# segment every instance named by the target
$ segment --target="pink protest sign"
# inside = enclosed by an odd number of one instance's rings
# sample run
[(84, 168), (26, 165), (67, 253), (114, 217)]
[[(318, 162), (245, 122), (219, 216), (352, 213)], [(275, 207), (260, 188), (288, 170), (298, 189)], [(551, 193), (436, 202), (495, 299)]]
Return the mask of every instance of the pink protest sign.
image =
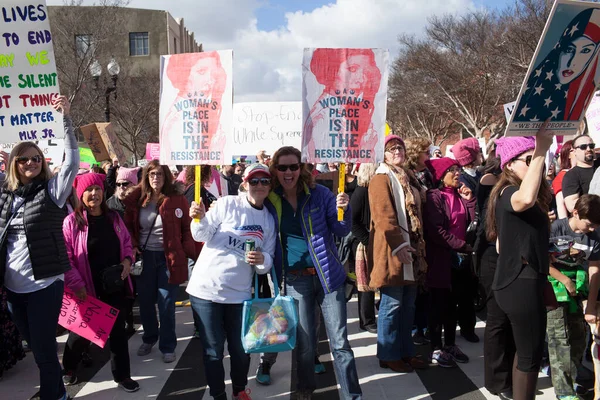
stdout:
[(160, 156), (160, 144), (158, 143), (147, 143), (146, 148), (146, 152), (145, 159), (148, 160), (159, 160)]
[(89, 340), (103, 349), (118, 315), (120, 311), (88, 295), (85, 301), (80, 300), (73, 292), (65, 288), (58, 322), (63, 327)]

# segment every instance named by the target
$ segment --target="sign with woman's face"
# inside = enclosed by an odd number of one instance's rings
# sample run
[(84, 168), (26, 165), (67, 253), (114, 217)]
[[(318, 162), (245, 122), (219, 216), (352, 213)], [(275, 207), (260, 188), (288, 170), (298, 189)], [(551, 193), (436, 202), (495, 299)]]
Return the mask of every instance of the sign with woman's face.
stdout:
[(531, 63), (506, 132), (508, 136), (523, 135), (534, 135), (544, 121), (549, 120), (548, 129), (557, 135), (566, 135), (575, 134), (598, 85), (600, 70), (598, 63), (600, 36), (600, 4), (588, 2), (576, 2), (564, 0), (556, 0)]
[(333, 162), (352, 162), (371, 163), (383, 161), (383, 142), (385, 134), (385, 126), (389, 54), (387, 50), (379, 49), (320, 49), (304, 49), (303, 68), (303, 107), (302, 161), (314, 163)]
[(230, 163), (224, 155), (227, 135), (231, 128), (232, 114), (232, 50), (170, 55), (161, 57), (160, 143), (160, 164), (173, 165), (198, 165), (202, 164), (217, 165)]

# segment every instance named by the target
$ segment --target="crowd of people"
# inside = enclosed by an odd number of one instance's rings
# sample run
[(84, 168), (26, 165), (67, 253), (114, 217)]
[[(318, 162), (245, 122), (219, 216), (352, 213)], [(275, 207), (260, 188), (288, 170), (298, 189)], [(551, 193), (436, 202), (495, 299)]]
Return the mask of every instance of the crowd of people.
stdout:
[[(68, 100), (59, 96), (53, 106), (65, 115), (65, 162), (55, 174), (50, 171), (39, 148), (31, 142), (20, 143), (4, 160), (8, 169), (0, 200), (1, 249), (0, 374), (24, 357), (23, 339), (32, 353), (40, 373), (40, 399), (68, 399), (65, 387), (77, 383), (78, 368), (88, 355), (89, 341), (70, 331), (61, 361), (56, 352), (57, 323), (64, 289), (70, 289), (81, 301), (92, 295), (120, 311), (109, 337), (112, 376), (117, 386), (130, 393), (141, 388), (132, 378), (127, 336), (134, 331), (133, 304), (138, 302), (143, 334), (136, 356), (148, 356), (156, 344), (165, 364), (177, 361), (175, 300), (180, 286), (186, 282), (194, 316), (194, 337), (202, 342), (204, 367), (211, 397), (227, 400), (224, 364), (226, 342), (230, 358), (233, 399), (247, 400), (250, 359), (241, 342), (243, 302), (251, 298), (256, 273), (260, 297), (272, 297), (274, 281), (296, 301), (298, 315), (296, 351), (297, 399), (310, 399), (316, 387), (315, 374), (325, 372), (317, 347), (321, 320), (328, 336), (341, 399), (363, 398), (347, 328), (347, 303), (353, 284), (358, 291), (359, 327), (377, 336), (377, 357), (380, 367), (400, 374), (431, 367), (452, 368), (470, 359), (456, 343), (456, 331), (468, 342), (480, 342), (475, 330), (477, 299), (487, 306), (484, 340), (485, 387), (500, 398), (534, 399), (538, 374), (548, 358), (555, 392), (558, 399), (577, 399), (583, 388), (580, 382), (585, 354), (596, 334), (600, 239), (594, 231), (600, 224), (600, 172), (596, 166), (593, 140), (584, 133), (565, 143), (547, 163), (552, 138), (542, 126), (536, 137), (508, 137), (497, 140), (485, 160), (477, 139), (462, 139), (451, 148), (452, 157), (443, 157), (439, 148), (423, 138), (404, 139), (392, 134), (385, 137), (383, 163), (349, 165), (343, 190), (338, 190), (338, 164), (310, 165), (302, 162), (299, 149), (283, 146), (271, 156), (261, 151), (255, 164), (238, 163), (221, 167), (202, 166), (202, 182), (195, 182), (193, 166), (174, 171), (154, 160), (142, 168), (128, 168), (113, 161), (91, 171), (79, 171), (78, 147), (70, 121)], [(259, 384), (270, 385), (278, 353), (263, 353), (255, 378)], [(247, 252), (240, 244), (250, 236), (257, 247)], [(201, 185), (201, 202), (194, 202), (196, 184)]]

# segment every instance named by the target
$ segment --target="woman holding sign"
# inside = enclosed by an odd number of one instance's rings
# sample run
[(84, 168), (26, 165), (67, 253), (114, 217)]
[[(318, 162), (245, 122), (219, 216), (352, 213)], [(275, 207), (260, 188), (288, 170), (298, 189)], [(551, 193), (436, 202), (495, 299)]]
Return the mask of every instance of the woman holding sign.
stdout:
[[(298, 300), (299, 324), (297, 330), (297, 389), (298, 399), (309, 399), (316, 386), (314, 365), (316, 336), (315, 327), (315, 307), (321, 307), (334, 359), (334, 368), (341, 387), (341, 399), (362, 399), (354, 357), (347, 335), (347, 317), (345, 291), (346, 272), (338, 257), (333, 235), (344, 237), (350, 232), (352, 223), (348, 194), (342, 193), (336, 196), (324, 186), (314, 184), (312, 177), (305, 164), (301, 162), (301, 152), (294, 147), (286, 146), (277, 150), (273, 156), (270, 168), (274, 187), (266, 204), (280, 229), (274, 264), (280, 279), (283, 275), (287, 294)], [(344, 221), (338, 221), (338, 208), (344, 209)]]
[(38, 146), (31, 142), (23, 142), (13, 147), (8, 160), (6, 181), (0, 196), (0, 246), (4, 255), (0, 259), (0, 282), (7, 288), (9, 309), (20, 332), (29, 344), (40, 372), (40, 399), (45, 400), (67, 399), (62, 379), (62, 373), (56, 350), (56, 329), (64, 291), (63, 274), (70, 269), (70, 265), (62, 232), (62, 224), (66, 215), (63, 208), (70, 193), (79, 165), (79, 151), (71, 120), (68, 116), (70, 105), (65, 96), (59, 96), (52, 102), (55, 110), (64, 114), (65, 144), (65, 160), (59, 174), (52, 176), (42, 152)]
[[(109, 210), (105, 200), (104, 189), (105, 174), (87, 173), (77, 176), (75, 183), (77, 197), (80, 201), (75, 211), (66, 218), (63, 224), (63, 233), (72, 269), (65, 274), (65, 283), (79, 299), (84, 300), (90, 295), (119, 310), (118, 316), (109, 336), (109, 341), (113, 379), (125, 392), (134, 392), (139, 390), (139, 384), (131, 379), (128, 340), (125, 328), (128, 301), (125, 294), (132, 296), (133, 289), (129, 276), (132, 259), (131, 238), (124, 223), (117, 212)], [(76, 371), (81, 359), (82, 352), (87, 348), (89, 341), (71, 331), (63, 355), (63, 364), (65, 371), (63, 381), (66, 386), (77, 383)]]

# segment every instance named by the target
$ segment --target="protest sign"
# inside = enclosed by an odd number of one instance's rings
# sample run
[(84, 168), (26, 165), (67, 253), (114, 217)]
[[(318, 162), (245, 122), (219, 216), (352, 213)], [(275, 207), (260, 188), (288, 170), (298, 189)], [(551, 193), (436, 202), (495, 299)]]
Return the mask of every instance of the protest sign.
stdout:
[[(54, 139), (52, 140), (47, 140), (35, 141), (35, 142), (43, 153), (47, 163), (50, 168), (51, 169), (62, 165), (63, 161), (65, 145), (64, 143), (64, 139)], [(3, 152), (4, 151), (10, 153), (16, 144), (17, 143), (3, 143), (0, 145)]]
[(161, 164), (170, 165), (193, 165), (208, 164), (212, 165), (225, 164), (225, 147), (227, 136), (231, 133), (232, 111), (232, 50), (170, 55), (161, 57), (161, 91), (159, 119), (160, 157)]
[(13, 143), (23, 141), (46, 140), (64, 137), (63, 118), (61, 113), (55, 111), (51, 105), (53, 100), (59, 95), (59, 91), (52, 37), (45, 0), (31, 2), (20, 0), (1, 0), (3, 28), (0, 41), (0, 67), (3, 71), (0, 75), (0, 87), (2, 91), (0, 98), (0, 124), (1, 130), (0, 143)]
[(512, 101), (514, 102), (507, 103), (503, 105), (504, 112), (507, 123), (509, 123), (512, 112), (513, 112), (516, 105), (516, 101)]
[(137, 165), (138, 167), (142, 167), (142, 168), (146, 166), (147, 164), (148, 166), (149, 161), (146, 159), (142, 159), (137, 161)]
[(598, 61), (600, 38), (600, 4), (589, 2), (579, 2), (563, 0), (557, 0), (552, 9), (530, 65), (517, 100), (517, 104), (507, 127), (506, 136), (520, 136), (535, 135), (544, 121), (549, 120), (547, 129), (556, 135), (570, 135), (576, 133), (594, 93), (595, 88), (598, 84)]
[(375, 163), (383, 160), (384, 140), (386, 116), (389, 51), (381, 49), (338, 49), (320, 48), (318, 49), (305, 49), (303, 59), (303, 116), (302, 161), (317, 163), (330, 162), (354, 162)]
[(126, 158), (122, 148), (113, 130), (111, 123), (94, 123), (79, 127), (81, 130), (94, 156), (96, 161), (100, 162), (117, 158), (121, 164), (126, 163)]
[(160, 144), (158, 143), (147, 143), (146, 146), (146, 150), (145, 159), (148, 160), (159, 160), (160, 156)]
[(596, 95), (593, 98), (590, 104), (586, 113), (586, 117), (589, 135), (592, 137), (595, 143), (600, 143), (600, 96)]
[(110, 333), (119, 313), (118, 310), (88, 295), (86, 300), (81, 300), (70, 290), (65, 287), (58, 323), (65, 328), (81, 336), (102, 348), (104, 347)]
[(93, 153), (91, 149), (87, 148), (79, 148), (80, 158), (80, 167), (84, 164), (88, 165), (87, 169), (91, 165), (96, 163), (96, 160)]
[(273, 154), (279, 148), (285, 146), (292, 146), (300, 149), (302, 133), (302, 102), (259, 102), (237, 103), (233, 104), (233, 124), (232, 128), (233, 136), (232, 140), (227, 142), (226, 155), (227, 160), (240, 155), (256, 155), (259, 151), (264, 150), (269, 154)]

